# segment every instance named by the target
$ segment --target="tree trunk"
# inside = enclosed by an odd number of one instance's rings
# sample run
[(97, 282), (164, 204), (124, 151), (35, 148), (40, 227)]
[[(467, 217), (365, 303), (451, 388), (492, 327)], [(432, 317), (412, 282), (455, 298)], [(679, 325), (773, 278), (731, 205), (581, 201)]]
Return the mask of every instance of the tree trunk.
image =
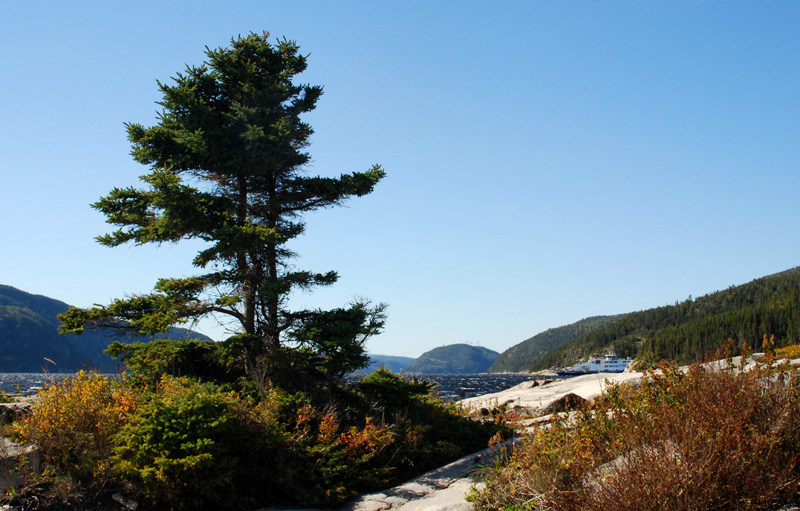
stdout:
[[(242, 297), (244, 304), (244, 317), (242, 323), (245, 333), (250, 334), (256, 334), (255, 321), (256, 299), (256, 290), (257, 284), (253, 282), (253, 278), (251, 268), (248, 260), (246, 251), (240, 251), (237, 257), (237, 264), (242, 276)], [(238, 201), (237, 222), (240, 227), (246, 225), (248, 214), (248, 199), (246, 179), (241, 175), (238, 180), (239, 189), (238, 192)]]

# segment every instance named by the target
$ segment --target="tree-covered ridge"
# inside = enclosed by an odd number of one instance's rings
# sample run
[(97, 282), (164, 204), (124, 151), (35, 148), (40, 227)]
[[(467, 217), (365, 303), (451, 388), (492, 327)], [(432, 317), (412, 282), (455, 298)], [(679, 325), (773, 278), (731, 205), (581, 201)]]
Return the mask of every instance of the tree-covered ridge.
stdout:
[[(0, 372), (38, 372), (44, 369), (51, 372), (74, 371), (87, 367), (91, 367), (105, 371), (114, 371), (120, 363), (103, 352), (107, 347), (122, 332), (88, 332), (82, 336), (71, 335), (59, 336), (57, 315), (68, 310), (69, 305), (59, 300), (26, 292), (7, 285), (0, 285)], [(181, 328), (176, 328), (155, 336), (159, 338), (174, 339), (187, 338), (211, 340), (204, 335)], [(129, 341), (146, 341), (150, 339), (145, 336), (124, 337)]]
[(487, 371), (491, 373), (512, 372), (526, 372), (540, 359), (549, 353), (574, 340), (588, 333), (599, 329), (614, 321), (620, 319), (622, 315), (598, 316), (586, 318), (571, 324), (549, 329), (523, 341), (501, 353), (496, 360)]
[(730, 338), (740, 347), (745, 341), (753, 348), (759, 351), (763, 337), (775, 336), (776, 346), (795, 344), (800, 340), (800, 266), (786, 271), (760, 278), (748, 283), (671, 305), (631, 313), (599, 330), (587, 334), (543, 357), (533, 366), (534, 370), (567, 365), (593, 354), (613, 349), (621, 356), (635, 356), (647, 364), (665, 359), (681, 363), (690, 363), (721, 347)]
[(473, 374), (486, 372), (498, 356), (497, 352), (483, 347), (460, 344), (437, 347), (425, 353), (404, 369), (403, 373), (416, 374)]

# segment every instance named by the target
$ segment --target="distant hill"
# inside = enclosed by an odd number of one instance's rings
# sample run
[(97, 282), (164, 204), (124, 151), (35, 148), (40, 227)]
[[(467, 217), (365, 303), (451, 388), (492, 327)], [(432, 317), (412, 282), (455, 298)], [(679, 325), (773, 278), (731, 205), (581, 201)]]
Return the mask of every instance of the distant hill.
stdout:
[(532, 366), (534, 370), (569, 365), (588, 356), (612, 349), (620, 356), (634, 356), (648, 365), (663, 359), (690, 364), (722, 346), (730, 338), (738, 348), (745, 341), (756, 351), (760, 350), (763, 336), (775, 336), (776, 347), (800, 343), (800, 267), (798, 267), (697, 298), (691, 298), (679, 303), (631, 313), (597, 330), (588, 333), (544, 356)]
[(398, 373), (403, 370), (414, 361), (414, 358), (409, 357), (393, 356), (387, 355), (369, 354), (370, 362), (367, 367), (357, 372), (360, 373), (370, 373), (381, 367), (388, 369), (395, 373)]
[(404, 373), (417, 374), (465, 374), (484, 373), (498, 357), (499, 353), (483, 347), (460, 344), (455, 344), (436, 348), (423, 354), (403, 370)]
[[(121, 340), (118, 333), (99, 331), (87, 331), (81, 335), (58, 335), (58, 321), (55, 316), (70, 308), (66, 303), (44, 296), (31, 294), (10, 286), (0, 285), (0, 372), (71, 372), (88, 366), (103, 371), (116, 371), (118, 362), (102, 352), (113, 340)], [(159, 337), (209, 339), (204, 335), (185, 329), (176, 328)], [(129, 337), (127, 341), (146, 341), (148, 337)]]
[(597, 316), (583, 319), (577, 322), (545, 331), (525, 340), (501, 353), (496, 360), (488, 370), (489, 373), (513, 372), (527, 372), (538, 361), (549, 353), (588, 333), (599, 329), (614, 321), (621, 319), (625, 315), (616, 315), (614, 316)]

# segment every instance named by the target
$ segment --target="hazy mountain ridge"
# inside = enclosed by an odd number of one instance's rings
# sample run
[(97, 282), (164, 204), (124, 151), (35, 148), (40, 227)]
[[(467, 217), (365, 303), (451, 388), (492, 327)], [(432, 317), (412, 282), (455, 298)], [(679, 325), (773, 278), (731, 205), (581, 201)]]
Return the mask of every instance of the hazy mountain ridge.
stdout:
[[(764, 334), (775, 335), (777, 346), (800, 343), (800, 266), (721, 291), (670, 305), (614, 316), (595, 316), (567, 325), (550, 329), (523, 341), (500, 354), (482, 347), (459, 344), (435, 348), (416, 359), (383, 355), (371, 355), (370, 371), (382, 366), (397, 372), (424, 374), (446, 373), (455, 374), (491, 372), (521, 372), (569, 365), (590, 355), (613, 349), (619, 356), (635, 356), (647, 363), (665, 359), (683, 363), (692, 362), (719, 347), (730, 337), (739, 346), (746, 340), (752, 348), (759, 349)], [(0, 372), (72, 371), (88, 366), (107, 371), (116, 370), (117, 362), (101, 352), (116, 338), (112, 332), (88, 331), (81, 336), (58, 336), (56, 315), (69, 309), (66, 303), (45, 296), (31, 294), (6, 285), (0, 285)], [(164, 337), (184, 338), (190, 330), (174, 329)], [(193, 338), (209, 339), (203, 335), (191, 332)]]
[(370, 373), (381, 367), (388, 369), (395, 373), (398, 373), (402, 371), (416, 359), (409, 357), (374, 354), (369, 354), (370, 361), (367, 367), (356, 372), (359, 373)]
[(423, 354), (403, 370), (404, 373), (415, 374), (467, 374), (484, 373), (494, 362), (498, 356), (498, 352), (483, 347), (464, 344), (456, 344), (435, 348)]
[[(105, 371), (116, 371), (118, 362), (102, 352), (113, 340), (120, 340), (118, 333), (103, 331), (88, 331), (81, 335), (58, 335), (58, 321), (56, 316), (69, 308), (68, 304), (46, 296), (33, 294), (5, 285), (0, 285), (0, 372), (38, 372), (45, 370), (50, 372), (73, 371), (87, 367)], [(210, 339), (203, 335), (186, 329), (176, 328), (162, 336), (169, 338), (180, 338), (188, 336), (200, 339)], [(126, 339), (146, 341), (146, 336)]]

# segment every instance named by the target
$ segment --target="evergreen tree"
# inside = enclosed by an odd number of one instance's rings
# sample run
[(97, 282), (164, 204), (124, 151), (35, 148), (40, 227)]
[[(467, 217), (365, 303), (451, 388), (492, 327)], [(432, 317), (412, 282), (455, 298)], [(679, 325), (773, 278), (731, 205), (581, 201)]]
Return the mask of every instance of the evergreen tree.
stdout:
[[(128, 328), (145, 334), (163, 331), (172, 325), (208, 315), (222, 315), (235, 322), (239, 334), (228, 342), (239, 349), (248, 371), (262, 380), (272, 377), (281, 358), (285, 367), (288, 354), (311, 350), (331, 361), (344, 349), (348, 364), (360, 365), (364, 339), (382, 328), (385, 307), (359, 302), (351, 305), (349, 312), (290, 311), (286, 304), (292, 290), (332, 285), (338, 278), (336, 272), (318, 273), (296, 269), (289, 263), (295, 255), (286, 244), (304, 232), (304, 213), (341, 204), (351, 197), (367, 195), (385, 174), (380, 166), (334, 178), (308, 176), (304, 170), (311, 157), (306, 151), (313, 129), (300, 117), (315, 108), (323, 87), (295, 84), (295, 79), (308, 65), (295, 42), (284, 39), (271, 44), (267, 34), (233, 38), (230, 48), (206, 49), (207, 62), (177, 75), (172, 84), (158, 83), (163, 98), (159, 103), (163, 108), (156, 126), (126, 125), (135, 160), (150, 167), (150, 173), (141, 177), (147, 188), (116, 188), (93, 205), (118, 229), (96, 239), (105, 246), (114, 247), (128, 243), (137, 245), (199, 239), (207, 243), (192, 263), (204, 272), (195, 277), (159, 279), (153, 293), (113, 301), (110, 305), (71, 310), (61, 316), (63, 332), (81, 332), (86, 326)], [(350, 336), (332, 341), (313, 337), (332, 331)], [(334, 317), (349, 323), (338, 330), (327, 324)], [(311, 328), (323, 322), (327, 328)], [(325, 372), (340, 374), (334, 367)]]

